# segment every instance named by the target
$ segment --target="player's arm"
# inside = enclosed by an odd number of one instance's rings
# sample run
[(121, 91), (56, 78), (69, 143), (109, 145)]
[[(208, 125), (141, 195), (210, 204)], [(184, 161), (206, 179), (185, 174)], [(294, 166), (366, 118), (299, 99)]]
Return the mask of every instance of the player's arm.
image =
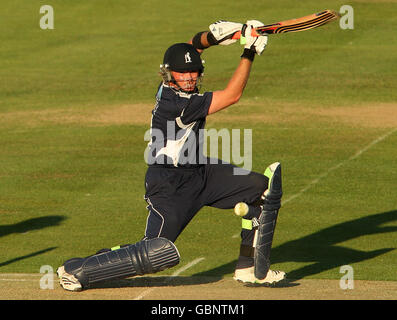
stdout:
[(255, 54), (252, 50), (244, 50), (244, 52), (239, 63), (239, 64), (232, 77), (229, 81), (225, 89), (223, 90), (213, 92), (212, 101), (207, 114), (212, 114), (238, 102), (243, 93), (249, 77), (252, 64)]
[(212, 114), (230, 106), (238, 102), (242, 95), (248, 80), (250, 74), (252, 63), (256, 54), (259, 55), (263, 52), (267, 44), (267, 36), (251, 37), (251, 29), (257, 25), (264, 25), (261, 22), (254, 20), (247, 21), (246, 27), (242, 30), (245, 36), (246, 42), (242, 56), (238, 66), (229, 82), (224, 90), (217, 91), (213, 92), (212, 102), (209, 108), (208, 114)]

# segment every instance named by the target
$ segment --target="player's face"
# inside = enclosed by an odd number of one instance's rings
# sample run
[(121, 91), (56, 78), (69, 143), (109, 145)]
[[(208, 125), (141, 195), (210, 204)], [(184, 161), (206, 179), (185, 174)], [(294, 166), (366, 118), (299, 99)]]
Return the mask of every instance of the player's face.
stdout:
[(178, 72), (172, 71), (172, 75), (179, 87), (183, 90), (187, 92), (191, 92), (194, 91), (197, 83), (198, 75), (199, 77), (199, 72)]

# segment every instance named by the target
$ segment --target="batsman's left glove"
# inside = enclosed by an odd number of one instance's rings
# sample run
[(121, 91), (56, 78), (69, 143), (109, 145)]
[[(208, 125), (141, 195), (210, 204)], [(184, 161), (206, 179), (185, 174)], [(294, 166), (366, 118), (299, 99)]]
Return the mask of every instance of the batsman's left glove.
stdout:
[(238, 40), (236, 39), (231, 39), (233, 35), (237, 32), (242, 30), (243, 24), (239, 23), (231, 22), (223, 20), (219, 20), (209, 26), (209, 29), (219, 45), (229, 45), (234, 43)]

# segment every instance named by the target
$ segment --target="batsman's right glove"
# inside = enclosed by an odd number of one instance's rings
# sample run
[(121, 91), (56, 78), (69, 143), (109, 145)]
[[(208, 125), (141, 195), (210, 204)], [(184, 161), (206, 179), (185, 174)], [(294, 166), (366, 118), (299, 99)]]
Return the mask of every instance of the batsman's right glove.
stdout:
[(242, 38), (245, 38), (245, 49), (249, 49), (255, 52), (256, 54), (261, 55), (265, 48), (267, 44), (268, 39), (267, 35), (261, 35), (257, 37), (252, 36), (251, 31), (252, 33), (252, 29), (264, 25), (263, 23), (257, 20), (248, 20), (244, 25), (242, 29)]

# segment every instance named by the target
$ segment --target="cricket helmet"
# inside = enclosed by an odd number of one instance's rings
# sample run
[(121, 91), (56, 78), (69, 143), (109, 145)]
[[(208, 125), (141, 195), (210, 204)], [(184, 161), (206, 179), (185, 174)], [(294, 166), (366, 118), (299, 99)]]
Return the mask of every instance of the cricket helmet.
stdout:
[(190, 44), (186, 43), (176, 43), (167, 49), (164, 55), (163, 61), (163, 65), (168, 65), (169, 70), (179, 72), (190, 72), (197, 71), (202, 74), (204, 67), (200, 55), (196, 49)]

